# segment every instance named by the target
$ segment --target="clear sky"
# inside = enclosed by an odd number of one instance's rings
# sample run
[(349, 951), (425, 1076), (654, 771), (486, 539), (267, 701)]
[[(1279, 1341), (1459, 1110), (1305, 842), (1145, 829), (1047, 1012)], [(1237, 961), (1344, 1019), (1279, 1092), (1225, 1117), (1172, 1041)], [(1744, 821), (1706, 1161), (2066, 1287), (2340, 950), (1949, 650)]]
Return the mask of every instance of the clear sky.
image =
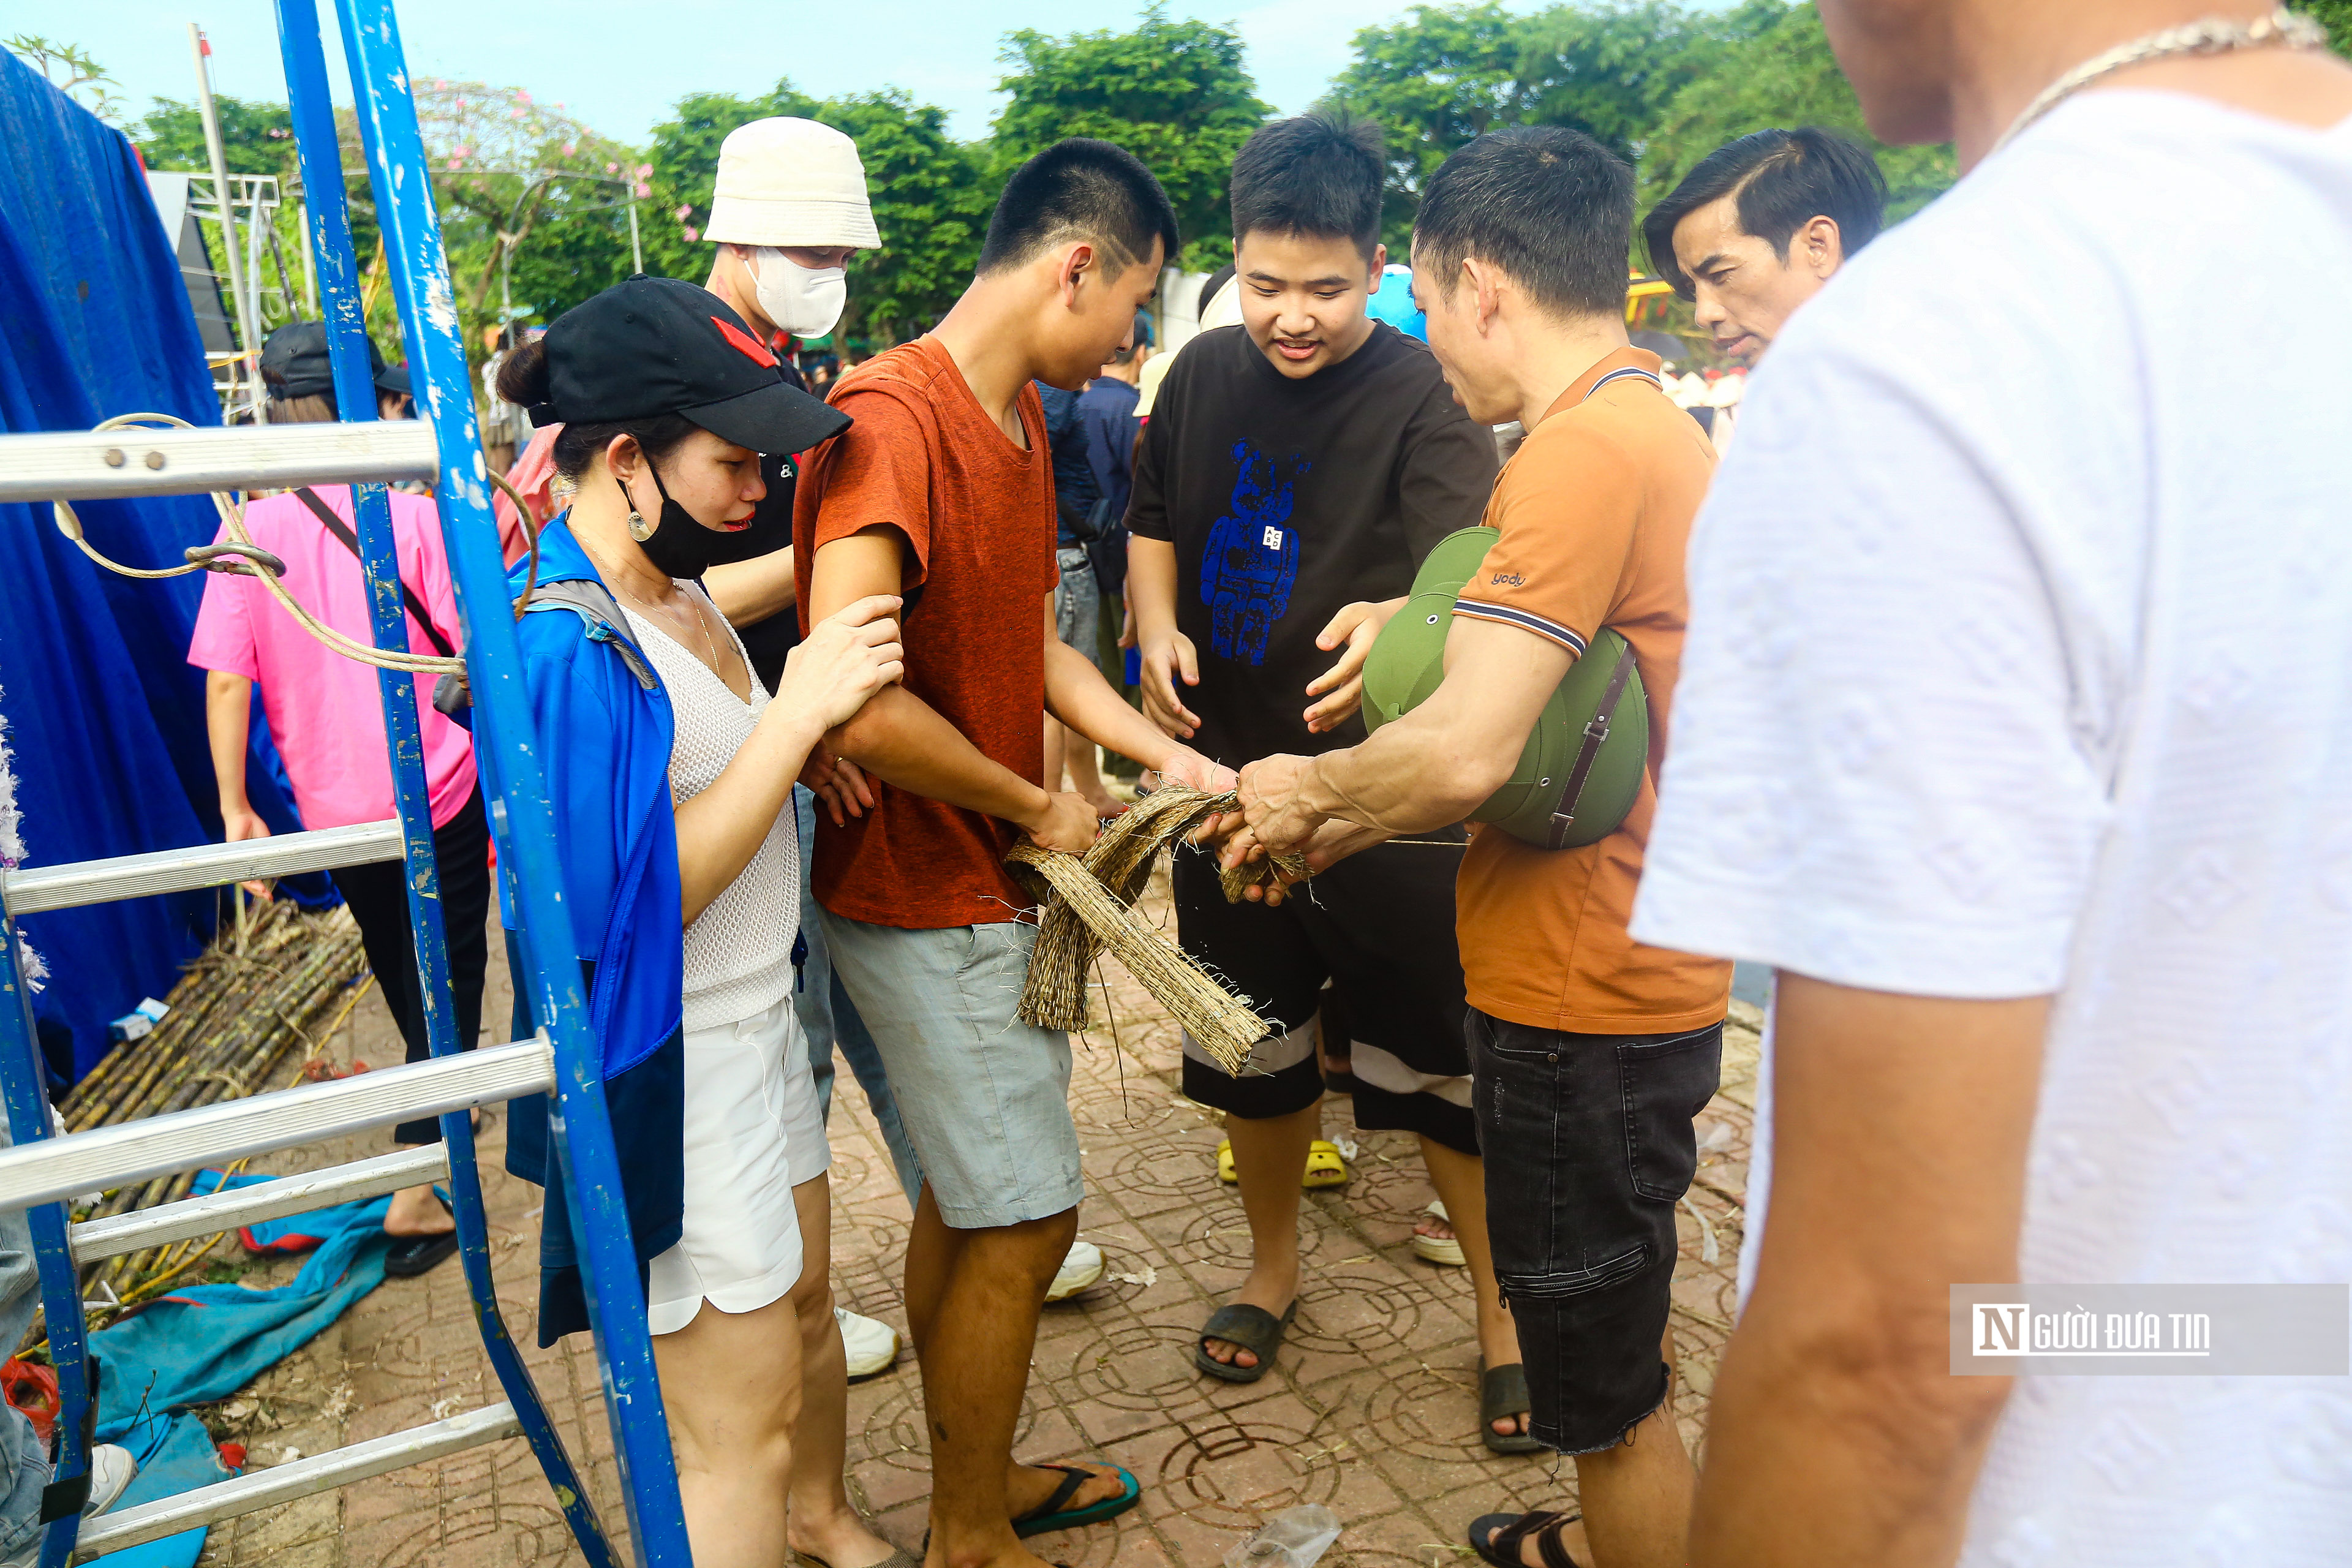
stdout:
[[(950, 110), (952, 133), (965, 140), (983, 135), (1000, 100), (998, 48), (1004, 33), (1025, 27), (1055, 34), (1131, 26), (1142, 5), (1131, 0), (399, 0), (396, 12), (414, 73), (523, 87), (542, 101), (560, 101), (599, 132), (639, 143), (680, 95), (698, 90), (762, 91), (782, 76), (819, 98), (895, 85)], [(285, 93), (271, 5), (256, 0), (71, 0), (20, 19), (31, 30), (89, 49), (115, 79), (126, 117), (137, 117), (155, 96), (187, 99), (194, 90), (186, 23), (201, 22), (213, 43), (215, 89), (234, 96), (283, 100)], [(1169, 13), (1236, 26), (1262, 96), (1284, 112), (1305, 109), (1348, 60), (1355, 30), (1396, 20), (1410, 9), (1402, 0), (1171, 0)], [(331, 68), (343, 91), (331, 0), (324, 5)]]

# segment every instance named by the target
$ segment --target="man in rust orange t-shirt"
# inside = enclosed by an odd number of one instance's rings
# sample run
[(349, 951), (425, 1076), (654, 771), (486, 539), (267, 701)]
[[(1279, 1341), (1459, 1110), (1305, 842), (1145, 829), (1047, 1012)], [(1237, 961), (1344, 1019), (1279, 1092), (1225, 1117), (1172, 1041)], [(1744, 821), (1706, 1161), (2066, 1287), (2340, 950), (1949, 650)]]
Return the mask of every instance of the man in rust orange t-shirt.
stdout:
[[(1716, 1089), (1731, 965), (1639, 944), (1627, 932), (1665, 745), (1687, 606), (1683, 564), (1691, 522), (1711, 477), (1713, 454), (1702, 431), (1661, 392), (1658, 358), (1628, 345), (1622, 306), (1633, 200), (1631, 171), (1591, 137), (1561, 128), (1490, 133), (1455, 152), (1427, 184), (1415, 225), (1414, 284), (1434, 355), (1474, 420), (1524, 423), (1528, 437), (1500, 476), (1484, 520), (1500, 534), (1457, 601), (1440, 689), (1361, 745), (1314, 758), (1266, 758), (1242, 773), (1247, 826), (1227, 854), (1304, 849), (1318, 868), (1381, 839), (1461, 821), (1510, 776), (1548, 697), (1603, 626), (1630, 644), (1649, 698), (1649, 764), (1636, 800), (1619, 828), (1588, 847), (1549, 851), (1486, 826), (1476, 832), (1457, 881), (1458, 934), (1470, 1006), (1468, 1042), (1496, 1275), (1517, 1325), (1532, 1396), (1531, 1436), (1577, 1458), (1580, 1503), (1608, 1568), (1683, 1563), (1695, 1478), (1670, 1407), (1669, 1288), (1677, 1253), (1675, 1209), (1696, 1171), (1693, 1120)], [(1488, 1514), (1471, 1525), (1471, 1544), (1486, 1562), (1594, 1561), (1572, 1514)]]
[(843, 377), (830, 400), (855, 423), (806, 458), (794, 503), (795, 571), (803, 626), (873, 592), (903, 595), (904, 685), (883, 689), (828, 740), (835, 755), (880, 783), (871, 796), (845, 768), (824, 786), (837, 814), (818, 823), (814, 879), (835, 966), (875, 1039), (923, 1177), (908, 1249), (906, 1302), (922, 1371), (934, 1476), (930, 1526), (941, 1561), (1038, 1567), (1016, 1537), (1110, 1517), (1140, 1497), (1135, 1479), (1113, 1466), (1017, 1466), (1010, 1458), (1040, 1307), (1075, 1235), (1080, 1176), (1066, 1037), (1014, 1017), (1035, 928), (1016, 919), (1031, 903), (1003, 864), (1022, 836), (1053, 849), (1085, 851), (1098, 822), (1082, 797), (1044, 788), (1044, 715), (1181, 784), (1230, 788), (1232, 775), (1164, 736), (1107, 684), (1090, 658), (1059, 642), (1053, 613), (1055, 520), (1051, 459), (1034, 380), (1076, 387), (1124, 345), (1178, 238), (1170, 202), (1145, 166), (1110, 143), (1073, 139), (1040, 153), (1013, 175), (998, 200), (972, 284), (933, 333), (883, 353)]

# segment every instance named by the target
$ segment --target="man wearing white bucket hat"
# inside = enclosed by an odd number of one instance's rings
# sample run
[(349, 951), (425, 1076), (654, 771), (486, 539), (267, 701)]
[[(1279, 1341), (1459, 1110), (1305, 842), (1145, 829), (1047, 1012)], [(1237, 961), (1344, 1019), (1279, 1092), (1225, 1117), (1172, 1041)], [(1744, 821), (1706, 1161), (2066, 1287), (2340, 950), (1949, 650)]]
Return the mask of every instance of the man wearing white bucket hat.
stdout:
[[(728, 301), (766, 344), (783, 332), (801, 339), (823, 337), (835, 328), (845, 301), (845, 263), (855, 249), (878, 246), (857, 151), (849, 136), (810, 120), (772, 116), (738, 127), (722, 142), (712, 209), (702, 236), (718, 246), (706, 289)], [(797, 454), (764, 454), (761, 467), (768, 489), (749, 526), (703, 580), (715, 603), (735, 627), (755, 672), (772, 690), (798, 637), (790, 546)], [(821, 1104), (829, 1110), (836, 1041), (867, 1094), (905, 1187), (919, 1191), (919, 1177), (871, 1038), (833, 974), (806, 882), (816, 803), (808, 787), (794, 788), (802, 843), (803, 943), (793, 1004), (808, 1044)], [(871, 1375), (890, 1366), (899, 1348), (898, 1332), (884, 1322), (836, 1308), (852, 1377)], [(840, 787), (855, 795), (854, 774), (844, 773)], [(785, 379), (799, 384), (797, 370), (783, 359)]]

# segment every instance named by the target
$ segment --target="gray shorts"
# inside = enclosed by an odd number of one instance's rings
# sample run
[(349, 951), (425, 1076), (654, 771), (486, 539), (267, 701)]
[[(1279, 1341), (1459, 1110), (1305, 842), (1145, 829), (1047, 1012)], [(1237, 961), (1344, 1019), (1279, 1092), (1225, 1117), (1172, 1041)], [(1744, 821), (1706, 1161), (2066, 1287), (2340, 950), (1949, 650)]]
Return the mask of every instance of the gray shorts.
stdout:
[(944, 1221), (960, 1230), (1001, 1226), (1048, 1217), (1076, 1207), (1082, 1193), (1077, 1135), (1067, 1100), (1072, 1058), (1066, 1035), (1022, 1023), (1014, 1015), (1036, 932), (1020, 921), (932, 930), (909, 930), (869, 924), (827, 913), (824, 920), (833, 963), (877, 1045), (905, 1129)]
[(1066, 546), (1057, 548), (1056, 558), (1061, 578), (1054, 593), (1058, 639), (1086, 655), (1091, 660), (1097, 659), (1097, 624), (1100, 609), (1100, 595), (1087, 550), (1081, 547)]

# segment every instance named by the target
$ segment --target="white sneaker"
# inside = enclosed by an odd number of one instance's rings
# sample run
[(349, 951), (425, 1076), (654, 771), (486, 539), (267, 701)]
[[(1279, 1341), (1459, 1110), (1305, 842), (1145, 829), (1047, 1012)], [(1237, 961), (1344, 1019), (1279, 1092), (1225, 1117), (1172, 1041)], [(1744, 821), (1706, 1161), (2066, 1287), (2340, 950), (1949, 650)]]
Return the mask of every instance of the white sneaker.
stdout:
[[(117, 1502), (138, 1474), (136, 1462), (130, 1451), (117, 1445), (103, 1444), (93, 1447), (89, 1463), (90, 1492), (82, 1510), (83, 1518), (96, 1517)], [(45, 1531), (37, 1532), (26, 1544), (0, 1561), (0, 1568), (36, 1568)]]
[(1048, 1303), (1063, 1300), (1092, 1286), (1103, 1277), (1106, 1266), (1100, 1247), (1081, 1239), (1075, 1241), (1067, 1253), (1045, 1297)]
[(849, 1380), (858, 1380), (877, 1374), (893, 1365), (900, 1347), (900, 1336), (889, 1324), (836, 1307), (834, 1311), (844, 1342)]

